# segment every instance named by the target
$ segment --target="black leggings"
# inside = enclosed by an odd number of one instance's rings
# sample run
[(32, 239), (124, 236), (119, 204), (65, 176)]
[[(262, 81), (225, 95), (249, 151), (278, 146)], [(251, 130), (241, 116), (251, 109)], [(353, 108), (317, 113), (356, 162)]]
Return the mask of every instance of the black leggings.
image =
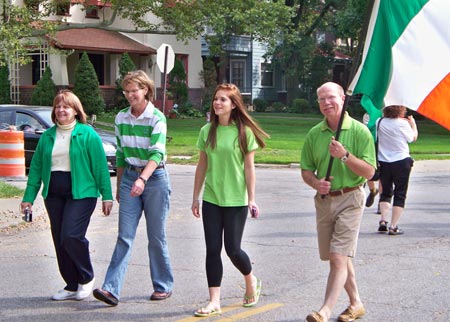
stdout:
[(224, 239), (226, 253), (236, 268), (244, 275), (248, 275), (252, 270), (251, 262), (247, 254), (241, 248), (241, 243), (246, 220), (248, 213), (248, 206), (232, 207), (221, 207), (208, 202), (204, 201), (202, 207), (202, 215), (206, 246), (206, 268), (208, 287), (220, 287), (223, 274), (223, 267), (221, 258), (222, 244), (222, 234)]
[(380, 201), (385, 202), (391, 202), (392, 196), (394, 196), (393, 206), (397, 206), (403, 208), (405, 207), (405, 202), (407, 194), (410, 175), (412, 166), (414, 162), (412, 158), (408, 157), (408, 158), (390, 163), (380, 161), (380, 181), (382, 185), (382, 193), (380, 197)]

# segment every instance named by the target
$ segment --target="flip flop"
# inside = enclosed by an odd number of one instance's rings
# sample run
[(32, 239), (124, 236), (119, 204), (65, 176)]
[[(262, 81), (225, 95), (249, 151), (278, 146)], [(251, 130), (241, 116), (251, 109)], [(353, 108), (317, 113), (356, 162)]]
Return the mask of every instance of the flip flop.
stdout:
[(195, 311), (194, 315), (197, 317), (208, 317), (218, 315), (222, 313), (221, 309), (211, 308), (207, 308), (209, 307), (203, 308), (203, 307)]
[[(255, 292), (250, 296), (244, 295), (244, 301), (243, 306), (246, 307), (251, 307), (257, 304), (258, 303), (261, 291), (262, 283), (260, 279), (257, 279), (257, 284)], [(248, 302), (247, 301), (253, 298), (254, 299), (252, 302)]]

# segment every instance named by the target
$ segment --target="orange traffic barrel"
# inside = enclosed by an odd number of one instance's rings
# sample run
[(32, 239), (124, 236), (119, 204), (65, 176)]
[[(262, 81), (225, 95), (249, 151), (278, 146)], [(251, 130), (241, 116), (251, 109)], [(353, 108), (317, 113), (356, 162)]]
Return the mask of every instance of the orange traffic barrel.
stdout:
[(2, 130), (0, 133), (0, 177), (21, 177), (25, 176), (25, 164), (24, 141), (24, 136), (22, 131), (6, 130)]

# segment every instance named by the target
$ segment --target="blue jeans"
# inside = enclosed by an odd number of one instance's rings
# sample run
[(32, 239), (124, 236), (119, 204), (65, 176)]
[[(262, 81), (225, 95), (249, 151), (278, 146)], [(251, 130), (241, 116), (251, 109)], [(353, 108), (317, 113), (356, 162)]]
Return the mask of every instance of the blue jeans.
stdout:
[(168, 292), (172, 290), (173, 284), (173, 276), (171, 268), (167, 242), (166, 241), (166, 223), (169, 211), (170, 197), (171, 190), (169, 176), (165, 169), (159, 169), (155, 170), (149, 179), (141, 196), (135, 197), (130, 196), (131, 188), (140, 174), (125, 167), (121, 180), (119, 190), (120, 201), (119, 208), (119, 230), (116, 245), (106, 275), (102, 288), (110, 292), (117, 298), (119, 297), (130, 257), (133, 243), (135, 238), (137, 227), (143, 211), (145, 216), (148, 241), (148, 249), (150, 272), (154, 291), (161, 292)]

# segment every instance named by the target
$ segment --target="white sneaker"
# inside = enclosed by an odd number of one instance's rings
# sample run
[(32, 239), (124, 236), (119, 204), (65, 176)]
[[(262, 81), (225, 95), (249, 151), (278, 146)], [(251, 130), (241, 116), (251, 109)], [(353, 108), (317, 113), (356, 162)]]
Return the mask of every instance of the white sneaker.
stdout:
[(70, 291), (63, 289), (61, 290), (60, 290), (55, 294), (52, 296), (52, 300), (59, 301), (75, 299), (77, 294), (78, 293), (74, 291)]
[(78, 285), (78, 289), (76, 293), (76, 300), (81, 300), (86, 298), (90, 295), (92, 291), (94, 286), (95, 278), (93, 278), (89, 283), (85, 284), (80, 284)]

